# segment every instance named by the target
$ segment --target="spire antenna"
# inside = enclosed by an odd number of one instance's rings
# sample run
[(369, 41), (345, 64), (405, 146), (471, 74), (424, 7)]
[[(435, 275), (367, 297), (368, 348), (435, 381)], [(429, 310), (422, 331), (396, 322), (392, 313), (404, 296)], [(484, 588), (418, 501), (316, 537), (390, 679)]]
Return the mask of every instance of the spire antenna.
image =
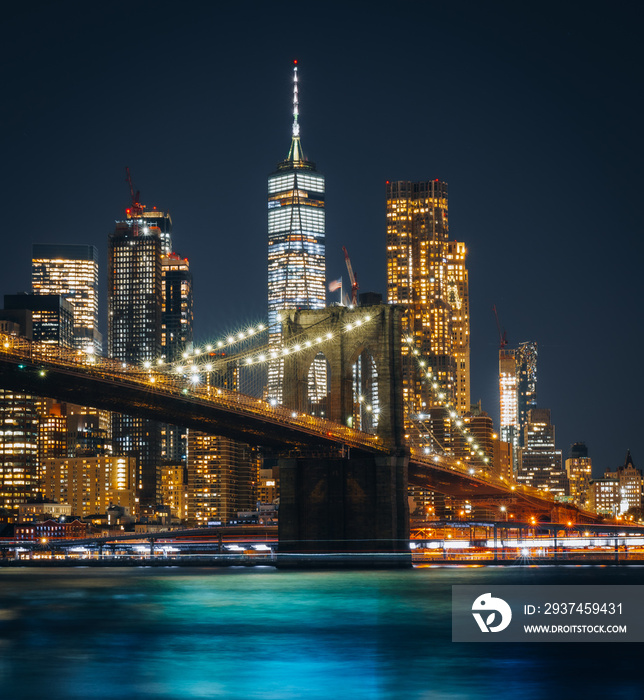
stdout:
[(293, 119), (292, 136), (295, 138), (299, 137), (299, 124), (298, 120), (299, 114), (298, 89), (297, 59), (296, 61), (295, 59), (293, 69)]

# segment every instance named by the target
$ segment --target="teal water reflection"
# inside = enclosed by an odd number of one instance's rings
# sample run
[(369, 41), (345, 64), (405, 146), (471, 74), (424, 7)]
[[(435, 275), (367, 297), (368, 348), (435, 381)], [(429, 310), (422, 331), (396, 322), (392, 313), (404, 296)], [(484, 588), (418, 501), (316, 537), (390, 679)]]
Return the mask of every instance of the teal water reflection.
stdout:
[(460, 699), (590, 697), (643, 698), (638, 644), (456, 644), (451, 642), (451, 585), (459, 583), (644, 583), (644, 569), (587, 567), (490, 569), (430, 568), (391, 572), (279, 572), (270, 568), (240, 569), (108, 569), (0, 570), (0, 686), (3, 698), (129, 698), (214, 698), (278, 700), (294, 698), (411, 699)]

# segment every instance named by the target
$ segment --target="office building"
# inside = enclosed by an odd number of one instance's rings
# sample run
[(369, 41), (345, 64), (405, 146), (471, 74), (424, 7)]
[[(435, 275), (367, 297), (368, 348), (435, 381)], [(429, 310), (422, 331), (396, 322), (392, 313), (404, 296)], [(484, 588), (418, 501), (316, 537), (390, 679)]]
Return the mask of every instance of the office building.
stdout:
[(102, 354), (102, 337), (98, 329), (98, 253), (96, 247), (90, 245), (34, 244), (32, 256), (32, 292), (37, 295), (59, 295), (71, 304), (73, 316), (73, 343), (76, 348), (98, 354)]
[(588, 497), (590, 482), (592, 478), (592, 460), (588, 455), (588, 450), (584, 442), (572, 444), (570, 456), (565, 462), (565, 467), (569, 485), (569, 494), (573, 503), (583, 509), (587, 509), (590, 505)]
[(0, 388), (0, 508), (5, 509), (12, 520), (16, 522), (20, 504), (36, 497), (38, 493), (38, 436), (39, 416), (35, 397)]
[(32, 339), (35, 341), (70, 348), (74, 346), (73, 322), (74, 324), (73, 307), (62, 296), (54, 294), (49, 295), (29, 294), (4, 295), (4, 307), (6, 312), (20, 314), (29, 313), (31, 317), (31, 323)]
[[(291, 144), (287, 157), (268, 178), (268, 298), (269, 344), (273, 347), (281, 346), (281, 312), (288, 309), (323, 309), (326, 304), (325, 275), (325, 178), (317, 170), (315, 164), (304, 156), (300, 138), (298, 82), (297, 66), (294, 66), (294, 81), (293, 122)], [(314, 403), (322, 401), (327, 393), (326, 361), (319, 355), (314, 362), (309, 377), (309, 393)], [(268, 365), (268, 398), (281, 404), (282, 399), (283, 361), (278, 359)]]
[(551, 422), (550, 409), (532, 409), (528, 411), (523, 439), (524, 447), (519, 448), (518, 457), (517, 481), (528, 486), (550, 492), (556, 498), (564, 500), (568, 493), (568, 487), (566, 475), (562, 463), (562, 452), (555, 448), (555, 427)]
[(613, 470), (606, 470), (602, 479), (591, 480), (589, 487), (589, 503), (593, 511), (599, 514), (614, 517), (624, 517), (630, 509), (642, 509), (642, 490), (643, 482), (641, 470), (635, 468), (630, 451), (628, 450), (624, 464)]
[(404, 305), (403, 336), (413, 340), (403, 346), (403, 391), (405, 403), (411, 413), (418, 414), (438, 402), (429, 387), (421, 381), (413, 351), (417, 350), (428, 363), (446, 400), (462, 414), (470, 409), (470, 344), (468, 272), (465, 265), (466, 252), (465, 243), (449, 240), (447, 184), (438, 180), (422, 182), (387, 182), (387, 302)]

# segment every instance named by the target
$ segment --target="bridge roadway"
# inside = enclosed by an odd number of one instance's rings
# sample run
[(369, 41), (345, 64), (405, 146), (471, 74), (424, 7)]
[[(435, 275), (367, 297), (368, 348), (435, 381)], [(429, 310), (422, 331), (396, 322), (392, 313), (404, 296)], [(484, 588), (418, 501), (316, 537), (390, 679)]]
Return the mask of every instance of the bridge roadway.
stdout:
[[(306, 449), (351, 449), (352, 454), (388, 454), (391, 448), (381, 438), (336, 423), (278, 406), (271, 406), (266, 401), (203, 383), (186, 386), (186, 380), (152, 368), (145, 370), (139, 367), (69, 349), (0, 333), (0, 387), (13, 390), (161, 421), (282, 451), (291, 448)], [(553, 509), (554, 500), (543, 492), (510, 482), (491, 471), (472, 467), (448, 456), (428, 455), (421, 449), (410, 447), (408, 483), (453, 496), (473, 500), (486, 498), (515, 499), (541, 511)]]

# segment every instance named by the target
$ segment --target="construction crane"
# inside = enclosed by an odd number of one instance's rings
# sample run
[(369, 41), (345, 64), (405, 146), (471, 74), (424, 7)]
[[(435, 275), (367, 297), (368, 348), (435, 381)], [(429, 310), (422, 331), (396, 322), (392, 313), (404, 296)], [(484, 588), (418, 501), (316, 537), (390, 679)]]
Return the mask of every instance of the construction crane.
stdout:
[(499, 343), (500, 341), (499, 349), (502, 350), (508, 343), (507, 337), (505, 329), (501, 330), (501, 326), (495, 304), (493, 306), (493, 310), (499, 335)]
[(131, 208), (125, 211), (133, 219), (139, 219), (142, 215), (145, 207), (140, 202), (140, 191), (137, 190), (135, 194), (129, 167), (126, 166), (126, 181), (129, 185), (131, 201)]
[(347, 249), (343, 246), (343, 250), (345, 257), (345, 261), (349, 276), (351, 284), (351, 305), (355, 307), (357, 304), (357, 295), (359, 287), (356, 276), (353, 271), (349, 255)]

